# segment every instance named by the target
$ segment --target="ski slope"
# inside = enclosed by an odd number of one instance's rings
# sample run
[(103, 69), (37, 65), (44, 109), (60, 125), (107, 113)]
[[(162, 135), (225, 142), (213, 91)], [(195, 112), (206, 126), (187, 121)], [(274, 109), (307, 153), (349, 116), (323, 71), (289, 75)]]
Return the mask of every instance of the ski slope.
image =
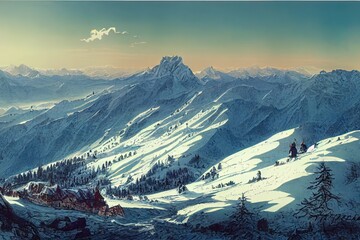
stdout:
[[(222, 169), (219, 173), (220, 177), (213, 181), (201, 180), (188, 185), (189, 192), (180, 195), (174, 190), (153, 194), (147, 197), (162, 202), (179, 206), (177, 216), (175, 220), (181, 223), (210, 225), (227, 219), (234, 210), (234, 206), (241, 194), (245, 193), (252, 207), (263, 213), (275, 213), (272, 215), (277, 217), (277, 213), (286, 212), (293, 212), (304, 197), (309, 196), (311, 192), (307, 188), (314, 179), (313, 173), (320, 162), (326, 162), (334, 172), (334, 193), (342, 197), (345, 202), (354, 202), (360, 205), (359, 196), (360, 185), (358, 181), (346, 186), (346, 175), (350, 162), (359, 162), (360, 151), (359, 147), (360, 130), (320, 141), (313, 152), (302, 154), (297, 160), (286, 163), (289, 144), (295, 139), (301, 139), (298, 133), (298, 129), (291, 129), (277, 134), (260, 143), (229, 156), (222, 160)], [(256, 174), (260, 170), (264, 179), (254, 183), (248, 183)], [(234, 181), (235, 185), (222, 188), (211, 188), (221, 183), (225, 184), (230, 181)], [(335, 210), (344, 213), (350, 213), (345, 203), (341, 208)], [(286, 164), (278, 166), (273, 166), (277, 160)]]
[[(198, 232), (192, 232), (191, 228), (197, 228), (227, 221), (233, 213), (239, 198), (243, 192), (248, 199), (248, 208), (259, 216), (268, 219), (271, 227), (277, 229), (277, 235), (273, 235), (274, 239), (286, 239), (282, 235), (299, 224), (292, 215), (303, 198), (310, 196), (311, 192), (307, 188), (314, 179), (314, 172), (318, 164), (324, 161), (333, 170), (334, 182), (333, 193), (341, 197), (340, 204), (333, 210), (338, 213), (349, 214), (359, 214), (359, 200), (360, 184), (359, 179), (349, 183), (345, 180), (351, 163), (355, 162), (359, 163), (360, 147), (360, 131), (355, 131), (319, 141), (317, 146), (310, 152), (300, 155), (298, 159), (286, 163), (289, 145), (294, 139), (301, 140), (300, 129), (296, 128), (281, 132), (257, 144), (233, 154), (221, 160), (222, 168), (219, 172), (219, 178), (212, 180), (199, 180), (187, 185), (188, 191), (180, 194), (174, 189), (147, 195), (149, 201), (141, 200), (136, 196), (131, 200), (120, 199), (105, 197), (110, 206), (121, 204), (125, 210), (125, 217), (110, 217), (103, 219), (98, 216), (88, 216), (84, 213), (66, 210), (56, 210), (36, 205), (20, 199), (11, 197), (6, 197), (18, 215), (31, 216), (30, 220), (36, 225), (43, 221), (57, 217), (69, 216), (73, 219), (77, 217), (87, 217), (92, 233), (100, 232), (105, 228), (112, 232), (126, 236), (165, 239), (175, 234), (184, 238), (207, 239), (208, 236)], [(260, 170), (264, 179), (253, 183), (248, 183), (256, 174)], [(221, 188), (212, 188), (221, 183), (226, 183), (234, 180), (234, 185)], [(132, 168), (128, 166), (127, 172), (142, 171), (135, 163)], [(212, 235), (212, 239), (226, 239), (225, 236)], [(55, 236), (53, 232), (43, 232), (46, 237)], [(114, 171), (113, 181), (117, 182), (118, 172)], [(126, 160), (129, 165), (138, 154)], [(285, 164), (278, 166), (274, 166), (275, 160)], [(97, 164), (105, 159), (100, 159), (91, 164)], [(143, 167), (143, 173), (147, 164), (141, 163)], [(60, 233), (67, 237), (66, 233)], [(147, 146), (149, 152), (151, 147)]]

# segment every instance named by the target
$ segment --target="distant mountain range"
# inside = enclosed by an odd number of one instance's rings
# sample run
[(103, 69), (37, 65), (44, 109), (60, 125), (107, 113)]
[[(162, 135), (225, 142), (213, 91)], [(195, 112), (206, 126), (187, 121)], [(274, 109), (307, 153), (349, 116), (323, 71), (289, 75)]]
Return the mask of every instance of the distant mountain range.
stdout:
[[(0, 116), (0, 175), (7, 175), (68, 156), (89, 146), (97, 146), (98, 139), (107, 139), (120, 134), (123, 141), (134, 138), (145, 142), (149, 139), (158, 137), (167, 132), (169, 127), (196, 120), (196, 124), (181, 134), (197, 134), (202, 137), (201, 144), (195, 144), (183, 153), (200, 154), (207, 159), (206, 165), (210, 165), (222, 157), (264, 139), (270, 135), (287, 129), (300, 126), (305, 140), (313, 142), (321, 138), (342, 133), (360, 128), (359, 114), (360, 104), (360, 72), (337, 70), (310, 76), (294, 71), (287, 71), (272, 69), (261, 69), (223, 73), (211, 67), (195, 75), (189, 67), (184, 64), (181, 57), (163, 57), (159, 65), (145, 71), (120, 79), (110, 81), (90, 78), (83, 75), (46, 76), (28, 72), (29, 68), (22, 66), (16, 69), (29, 77), (13, 75), (4, 72), (0, 72), (0, 102), (10, 105), (27, 104), (28, 108), (8, 110)], [(161, 127), (151, 130), (146, 137), (142, 137), (142, 131), (159, 123)], [(39, 102), (51, 101), (58, 102), (53, 105), (40, 105)], [(212, 131), (201, 132), (211, 126)]]
[[(45, 76), (55, 76), (84, 75), (95, 78), (104, 79), (112, 79), (128, 77), (136, 73), (141, 72), (145, 70), (128, 70), (117, 67), (109, 66), (87, 67), (79, 69), (68, 69), (64, 68), (58, 69), (36, 69), (23, 64), (17, 66), (15, 65), (4, 66), (0, 67), (1, 70), (14, 76), (20, 76), (34, 78)], [(196, 76), (201, 79), (206, 77), (214, 79), (223, 79), (229, 76), (237, 78), (252, 77), (257, 77), (284, 74), (288, 72), (296, 72), (303, 75), (310, 76), (318, 73), (322, 70), (316, 68), (302, 67), (291, 69), (280, 69), (269, 67), (263, 67), (263, 68), (256, 66), (244, 68), (240, 68), (226, 71), (218, 70), (211, 66), (195, 73)]]
[(126, 77), (138, 72), (142, 70), (127, 70), (110, 66), (96, 67), (88, 67), (80, 69), (68, 69), (64, 68), (58, 69), (35, 69), (22, 64), (18, 66), (12, 65), (0, 67), (0, 70), (9, 74), (13, 76), (19, 76), (31, 78), (40, 78), (46, 76), (71, 76), (69, 75), (75, 76), (84, 75), (88, 77), (103, 79), (113, 79)]
[(201, 79), (205, 78), (216, 79), (225, 79), (230, 77), (237, 78), (259, 77), (274, 76), (280, 76), (288, 74), (309, 76), (309, 77), (313, 75), (318, 74), (321, 70), (314, 68), (306, 68), (284, 69), (280, 69), (269, 67), (263, 67), (263, 68), (255, 66), (254, 67), (242, 68), (226, 71), (222, 71), (218, 70), (211, 66), (201, 71), (195, 73), (195, 75)]

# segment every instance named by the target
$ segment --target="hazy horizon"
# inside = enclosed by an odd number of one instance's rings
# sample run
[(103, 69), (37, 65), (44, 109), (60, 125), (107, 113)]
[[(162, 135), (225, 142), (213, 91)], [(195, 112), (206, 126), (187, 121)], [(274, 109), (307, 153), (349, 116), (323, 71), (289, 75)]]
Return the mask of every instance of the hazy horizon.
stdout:
[[(12, 64), (4, 65), (0, 65), (0, 70), (6, 71), (6, 68), (17, 68), (22, 65), (41, 72), (66, 70), (71, 71), (77, 71), (96, 70), (96, 69), (101, 70), (110, 69), (119, 71), (130, 72), (138, 72), (145, 71), (150, 68), (151, 69), (156, 66), (160, 64), (161, 57), (158, 61), (153, 63), (153, 65), (142, 68), (124, 68), (120, 66), (109, 65), (89, 66), (82, 67), (76, 68), (69, 67), (69, 68), (65, 67), (53, 68), (39, 68), (26, 63), (22, 63), (18, 65)], [(193, 73), (198, 73), (205, 70), (209, 68), (213, 68), (218, 71), (224, 72), (225, 73), (237, 70), (265, 69), (269, 68), (270, 69), (275, 69), (287, 71), (298, 71), (304, 70), (310, 73), (317, 73), (325, 69), (318, 68), (311, 66), (300, 66), (288, 68), (284, 68), (273, 66), (263, 66), (255, 65), (244, 67), (243, 66), (233, 67), (219, 68), (213, 65), (208, 65), (201, 69), (193, 69), (189, 66)], [(187, 59), (183, 59), (183, 63), (188, 66)], [(326, 69), (327, 71), (338, 70), (336, 69)], [(353, 70), (359, 70), (357, 69), (350, 69)], [(178, 55), (173, 55), (176, 56)]]

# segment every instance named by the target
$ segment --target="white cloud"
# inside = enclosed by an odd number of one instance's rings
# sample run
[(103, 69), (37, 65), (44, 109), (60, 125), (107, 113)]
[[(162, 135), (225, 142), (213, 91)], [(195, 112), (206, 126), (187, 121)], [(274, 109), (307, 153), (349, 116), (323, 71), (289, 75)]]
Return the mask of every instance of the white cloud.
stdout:
[(124, 35), (129, 33), (126, 31), (118, 32), (115, 27), (111, 27), (107, 29), (106, 28), (102, 28), (102, 29), (98, 31), (99, 30), (94, 29), (90, 31), (90, 37), (85, 39), (81, 39), (80, 41), (83, 41), (88, 43), (93, 41), (97, 39), (100, 40), (101, 40), (104, 35), (108, 36), (111, 32), (114, 32), (116, 34), (120, 34)]
[(135, 47), (136, 45), (147, 44), (147, 42), (143, 41), (141, 42), (137, 42), (131, 43), (130, 47)]

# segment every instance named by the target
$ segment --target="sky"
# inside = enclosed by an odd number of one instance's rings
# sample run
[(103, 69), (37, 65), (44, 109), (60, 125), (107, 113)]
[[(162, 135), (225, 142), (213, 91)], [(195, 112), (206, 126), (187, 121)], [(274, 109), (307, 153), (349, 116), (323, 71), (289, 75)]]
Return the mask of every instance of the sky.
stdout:
[(0, 2), (0, 66), (25, 64), (37, 68), (81, 68), (91, 66), (112, 66), (127, 69), (141, 69), (158, 64), (162, 56), (181, 55), (185, 64), (197, 71), (209, 66), (221, 69), (229, 69), (256, 66), (270, 66), (280, 68), (313, 67), (326, 70), (337, 69), (360, 69), (360, 2), (43, 2)]

